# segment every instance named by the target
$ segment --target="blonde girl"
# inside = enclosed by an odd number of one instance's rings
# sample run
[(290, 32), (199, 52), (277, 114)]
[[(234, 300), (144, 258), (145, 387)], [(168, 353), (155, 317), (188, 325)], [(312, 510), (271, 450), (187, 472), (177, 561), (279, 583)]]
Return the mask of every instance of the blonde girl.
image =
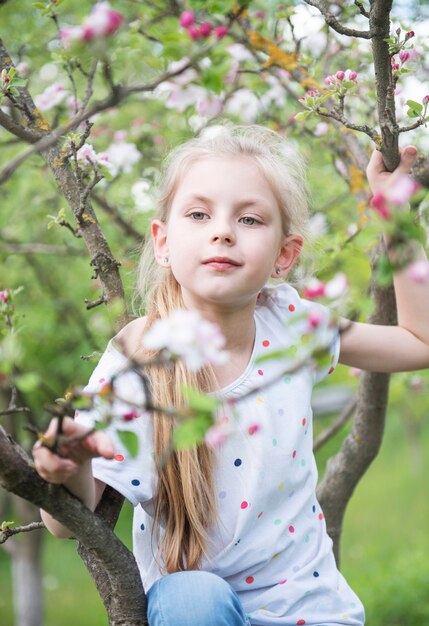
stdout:
[[(399, 325), (393, 328), (346, 322), (349, 329), (340, 336), (323, 306), (303, 300), (285, 280), (296, 261), (303, 245), (307, 215), (307, 201), (302, 163), (294, 149), (281, 136), (265, 128), (224, 125), (178, 147), (168, 156), (161, 181), (157, 214), (151, 225), (151, 238), (141, 258), (138, 285), (148, 314), (131, 322), (110, 342), (87, 387), (94, 392), (127, 364), (127, 360), (147, 357), (141, 338), (157, 319), (168, 317), (174, 309), (196, 309), (202, 317), (218, 325), (226, 339), (229, 361), (194, 373), (179, 362), (172, 368), (152, 368), (149, 372), (153, 402), (160, 406), (183, 407), (183, 384), (219, 395), (224, 401), (221, 420), (236, 420), (237, 428), (216, 452), (204, 444), (169, 455), (167, 463), (161, 462), (170, 446), (174, 423), (170, 417), (142, 410), (140, 416), (125, 425), (137, 433), (140, 443), (138, 458), (129, 458), (115, 431), (94, 433), (65, 452), (65, 459), (38, 445), (33, 452), (37, 470), (48, 482), (63, 483), (93, 510), (108, 483), (135, 504), (133, 528), (134, 551), (148, 598), (149, 626), (270, 626), (363, 626), (364, 608), (336, 567), (321, 508), (315, 497), (317, 471), (312, 452), (311, 392), (314, 384), (330, 373), (338, 362), (370, 371), (389, 372), (422, 368), (429, 366), (429, 286), (413, 282), (404, 271), (395, 278)], [(304, 367), (288, 377), (279, 376), (285, 363), (273, 359), (258, 365), (257, 358), (274, 349), (300, 349), (306, 319), (313, 311), (325, 322), (331, 360), (327, 368)], [(401, 163), (393, 175), (385, 171), (380, 153), (373, 154), (367, 174), (374, 193), (409, 171), (417, 151), (410, 146), (402, 152)], [(145, 404), (138, 376), (130, 372), (119, 378), (120, 413), (126, 411), (128, 402)], [(97, 416), (94, 411), (64, 421), (66, 434), (85, 432)], [(42, 511), (45, 523), (55, 536), (69, 536), (68, 530)], [(275, 381), (252, 394), (262, 381)], [(53, 436), (56, 426), (52, 421), (46, 436)]]

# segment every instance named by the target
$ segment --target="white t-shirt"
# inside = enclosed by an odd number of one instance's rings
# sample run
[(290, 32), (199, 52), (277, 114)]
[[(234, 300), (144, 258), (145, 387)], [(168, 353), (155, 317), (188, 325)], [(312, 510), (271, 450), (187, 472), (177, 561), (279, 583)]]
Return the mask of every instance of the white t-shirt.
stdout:
[[(232, 408), (226, 403), (223, 418), (235, 421), (236, 428), (217, 452), (215, 467), (218, 519), (216, 526), (209, 530), (209, 553), (201, 568), (223, 577), (236, 591), (253, 626), (285, 625), (328, 626), (363, 626), (364, 611), (361, 603), (337, 569), (323, 514), (316, 498), (317, 470), (313, 453), (311, 396), (313, 385), (332, 371), (338, 359), (339, 337), (337, 329), (327, 327), (324, 338), (331, 342), (331, 363), (322, 369), (307, 366), (292, 374), (280, 375), (285, 369), (284, 359), (255, 362), (271, 350), (296, 346), (299, 358), (307, 312), (314, 307), (327, 320), (327, 311), (321, 305), (302, 300), (294, 289), (285, 285), (268, 287), (261, 292), (255, 312), (256, 337), (253, 352), (247, 368), (237, 380), (222, 390), (228, 399), (236, 399)], [(116, 458), (110, 461), (99, 458), (93, 460), (94, 476), (116, 489), (134, 504), (133, 538), (134, 552), (146, 591), (162, 574), (155, 558), (157, 546), (151, 545), (153, 502), (156, 486), (150, 414), (142, 412), (140, 418), (120, 422), (108, 430), (115, 442)], [(135, 372), (120, 373), (127, 365), (127, 359), (110, 342), (88, 384), (88, 389), (94, 391), (116, 374), (115, 388), (125, 403), (118, 407), (119, 414), (129, 411), (126, 399), (142, 404), (144, 396), (141, 381)], [(118, 428), (136, 431), (140, 441), (138, 457), (130, 458), (114, 430)], [(95, 412), (80, 413), (79, 421), (90, 425), (96, 416)], [(238, 402), (239, 397), (269, 380), (275, 381)]]

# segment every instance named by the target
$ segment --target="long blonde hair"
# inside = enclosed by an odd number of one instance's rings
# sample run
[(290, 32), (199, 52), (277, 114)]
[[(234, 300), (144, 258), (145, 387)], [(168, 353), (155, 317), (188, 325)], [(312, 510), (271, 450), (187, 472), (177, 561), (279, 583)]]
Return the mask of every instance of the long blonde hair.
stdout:
[[(216, 503), (212, 452), (204, 443), (190, 449), (170, 452), (174, 426), (172, 418), (155, 412), (153, 417), (155, 462), (158, 468), (158, 486), (155, 501), (154, 528), (165, 527), (159, 551), (165, 570), (170, 573), (187, 569), (197, 569), (207, 550), (207, 530), (216, 520)], [(293, 146), (277, 133), (260, 126), (241, 126), (228, 123), (220, 126), (210, 127), (200, 136), (192, 139), (174, 149), (165, 160), (161, 174), (156, 217), (163, 222), (167, 222), (171, 205), (178, 185), (185, 172), (199, 159), (220, 155), (231, 158), (241, 156), (252, 158), (270, 184), (277, 201), (281, 216), (284, 236), (291, 232), (304, 234), (308, 215), (308, 198), (306, 190), (303, 161)], [(146, 331), (156, 319), (167, 317), (173, 309), (185, 307), (180, 286), (170, 270), (162, 268), (156, 263), (151, 242), (149, 237), (144, 246), (139, 265), (136, 291), (144, 306), (147, 316)], [(210, 367), (194, 373), (185, 368), (181, 362), (171, 368), (157, 368), (150, 371), (152, 398), (154, 405), (179, 408), (184, 406), (183, 385), (192, 386), (204, 391), (214, 391), (217, 387), (215, 376)]]

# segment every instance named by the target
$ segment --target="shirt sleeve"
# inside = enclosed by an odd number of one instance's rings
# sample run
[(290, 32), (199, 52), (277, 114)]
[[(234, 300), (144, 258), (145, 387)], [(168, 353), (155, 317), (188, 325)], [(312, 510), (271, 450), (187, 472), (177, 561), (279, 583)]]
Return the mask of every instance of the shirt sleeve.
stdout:
[(293, 342), (297, 347), (295, 358), (298, 360), (310, 355), (310, 351), (320, 349), (324, 356), (319, 360), (313, 359), (310, 366), (314, 385), (320, 382), (333, 372), (338, 362), (340, 350), (340, 337), (339, 326), (335, 321), (329, 308), (319, 303), (301, 298), (294, 288), (285, 283), (270, 289), (270, 297), (273, 307), (277, 309), (277, 314), (286, 326), (289, 335), (293, 338)]
[[(110, 341), (84, 390), (91, 393), (99, 392), (107, 384), (113, 382), (115, 400), (109, 410), (114, 419), (104, 431), (110, 436), (114, 444), (115, 456), (111, 461), (98, 456), (92, 460), (93, 477), (111, 486), (125, 497), (134, 505), (147, 503), (153, 496), (154, 491), (155, 469), (153, 459), (153, 438), (151, 414), (144, 410), (144, 390), (141, 378), (138, 373), (130, 369), (128, 360)], [(106, 412), (106, 403), (102, 396), (94, 398), (94, 408), (90, 410), (78, 410), (74, 418), (80, 423), (92, 428), (97, 421), (103, 421), (103, 416)], [(136, 435), (138, 443), (138, 454), (134, 457), (130, 454), (117, 432), (128, 431)]]

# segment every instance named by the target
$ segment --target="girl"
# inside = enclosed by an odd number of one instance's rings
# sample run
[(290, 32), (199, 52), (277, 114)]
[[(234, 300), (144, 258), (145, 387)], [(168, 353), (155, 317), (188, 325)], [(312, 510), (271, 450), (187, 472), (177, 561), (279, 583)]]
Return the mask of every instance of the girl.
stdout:
[[(339, 332), (329, 328), (331, 363), (324, 370), (305, 367), (288, 377), (277, 377), (285, 364), (274, 360), (255, 365), (256, 358), (274, 349), (299, 347), (303, 324), (290, 321), (303, 319), (313, 308), (326, 319), (325, 308), (303, 300), (287, 283), (267, 287), (268, 279), (285, 279), (297, 259), (303, 243), (307, 206), (301, 161), (280, 135), (260, 127), (223, 127), (188, 142), (173, 151), (166, 164), (160, 190), (158, 216), (152, 221), (152, 240), (141, 258), (139, 287), (146, 300), (147, 316), (134, 320), (110, 342), (87, 387), (94, 392), (132, 359), (148, 356), (142, 346), (142, 335), (157, 319), (167, 317), (173, 309), (197, 309), (204, 318), (220, 325), (230, 357), (226, 364), (207, 367), (195, 375), (178, 362), (173, 368), (154, 368), (149, 372), (154, 405), (181, 407), (184, 403), (179, 390), (187, 383), (225, 398), (223, 421), (234, 417), (240, 426), (216, 452), (204, 445), (171, 454), (163, 464), (171, 440), (173, 419), (144, 413), (124, 426), (137, 432), (140, 443), (138, 458), (129, 458), (113, 428), (110, 434), (96, 432), (59, 457), (38, 444), (34, 451), (36, 467), (43, 479), (63, 483), (93, 510), (107, 482), (135, 504), (133, 529), (134, 551), (148, 598), (148, 618), (151, 626), (267, 626), (271, 625), (360, 626), (364, 623), (364, 608), (337, 569), (321, 509), (315, 498), (317, 475), (312, 451), (311, 388), (333, 369), (337, 361), (366, 370), (389, 372), (429, 367), (429, 285), (415, 284), (404, 272), (396, 277), (399, 326), (382, 327), (350, 322), (339, 343)], [(380, 153), (374, 153), (367, 172), (373, 192), (409, 172), (417, 151), (411, 146), (403, 151), (400, 165), (392, 175), (385, 171)], [(129, 372), (119, 378), (116, 388), (125, 412), (128, 401), (144, 403), (137, 374)], [(64, 434), (82, 433), (94, 422), (94, 412), (65, 420)], [(46, 513), (41, 512), (48, 529), (57, 536), (68, 536), (68, 531)], [(274, 380), (257, 394), (244, 394), (265, 380)], [(53, 436), (56, 426), (53, 420), (46, 435)]]

